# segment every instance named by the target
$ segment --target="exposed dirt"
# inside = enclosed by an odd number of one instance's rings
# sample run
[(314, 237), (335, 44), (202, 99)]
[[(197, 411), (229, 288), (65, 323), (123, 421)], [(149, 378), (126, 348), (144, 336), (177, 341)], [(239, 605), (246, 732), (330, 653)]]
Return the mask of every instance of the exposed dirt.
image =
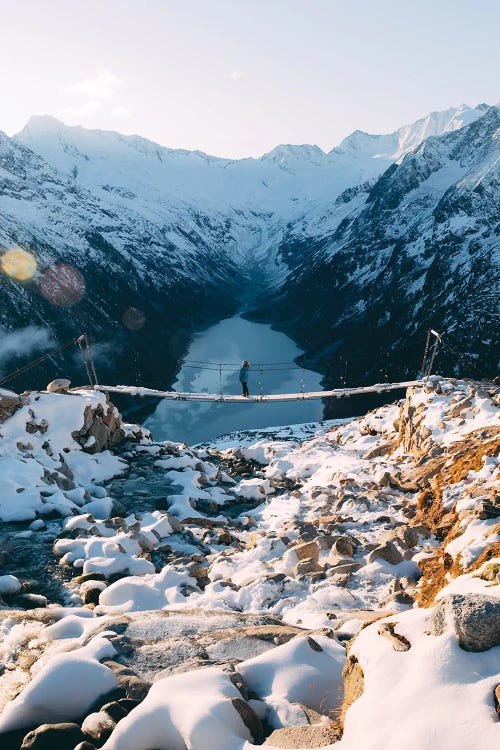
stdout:
[[(419, 564), (423, 574), (419, 587), (417, 598), (419, 606), (428, 607), (434, 603), (436, 595), (447, 582), (447, 577), (454, 577), (469, 571), (463, 568), (459, 556), (454, 560), (443, 551), (445, 546), (461, 533), (460, 524), (461, 520), (454, 508), (450, 510), (443, 507), (443, 491), (445, 487), (458, 483), (466, 479), (470, 473), (482, 469), (484, 457), (497, 455), (500, 450), (500, 434), (497, 428), (487, 428), (472, 433), (464, 440), (452, 444), (440, 455), (420, 462), (416, 467), (414, 472), (406, 472), (405, 479), (418, 483), (422, 488), (417, 500), (417, 513), (413, 521), (414, 525), (425, 524), (442, 542), (442, 547), (431, 557), (422, 560)], [(494, 545), (483, 553), (470, 569), (475, 569), (498, 552), (499, 545)]]

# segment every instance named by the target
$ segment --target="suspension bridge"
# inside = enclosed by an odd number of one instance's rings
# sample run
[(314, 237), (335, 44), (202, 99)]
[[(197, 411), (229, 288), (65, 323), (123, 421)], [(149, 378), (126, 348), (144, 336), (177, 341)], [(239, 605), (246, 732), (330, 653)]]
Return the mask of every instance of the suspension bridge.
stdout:
[(142, 397), (151, 397), (176, 401), (216, 402), (227, 403), (251, 403), (284, 402), (307, 400), (318, 400), (328, 398), (339, 398), (370, 393), (380, 393), (422, 385), (424, 381), (420, 380), (413, 380), (394, 383), (381, 383), (373, 385), (311, 392), (303, 391), (293, 393), (261, 394), (248, 396), (220, 393), (215, 394), (205, 393), (195, 393), (172, 391), (165, 391), (136, 386), (129, 386), (121, 385), (117, 386), (93, 385), (94, 390), (103, 392)]
[[(176, 401), (235, 403), (270, 403), (341, 398), (372, 393), (379, 394), (396, 390), (402, 390), (414, 386), (420, 386), (430, 377), (438, 346), (442, 339), (438, 333), (429, 328), (419, 379), (391, 382), (380, 382), (372, 385), (348, 387), (342, 381), (342, 387), (329, 390), (315, 391), (306, 391), (304, 373), (311, 372), (293, 363), (269, 363), (256, 365), (254, 372), (258, 379), (259, 394), (246, 396), (223, 392), (223, 375), (228, 372), (238, 372), (234, 369), (235, 363), (219, 363), (209, 362), (185, 363), (185, 366), (191, 366), (201, 370), (215, 370), (219, 376), (219, 393), (200, 392), (184, 392), (172, 390), (163, 390), (134, 385), (104, 385), (99, 383), (96, 372), (89, 339), (86, 334), (69, 340), (53, 350), (27, 364), (0, 380), (0, 387), (10, 380), (60, 353), (71, 345), (77, 344), (89, 382), (83, 388), (141, 398), (149, 397)], [(263, 373), (277, 371), (282, 369), (298, 371), (301, 387), (297, 392), (275, 393), (263, 393)], [(434, 335), (433, 347), (429, 346)]]

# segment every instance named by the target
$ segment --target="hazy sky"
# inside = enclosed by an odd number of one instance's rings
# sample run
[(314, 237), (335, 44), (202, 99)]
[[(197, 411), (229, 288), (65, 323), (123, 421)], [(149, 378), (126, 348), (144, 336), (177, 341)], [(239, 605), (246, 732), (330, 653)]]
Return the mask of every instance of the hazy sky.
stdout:
[(201, 150), (226, 157), (258, 156), (279, 143), (315, 143), (328, 150), (354, 129), (386, 133), (433, 110), (466, 103), (498, 103), (500, 74), (500, 0), (17, 0), (0, 0), (1, 46), (0, 129), (10, 134), (20, 130), (32, 114), (52, 114), (67, 123), (141, 134), (167, 146)]

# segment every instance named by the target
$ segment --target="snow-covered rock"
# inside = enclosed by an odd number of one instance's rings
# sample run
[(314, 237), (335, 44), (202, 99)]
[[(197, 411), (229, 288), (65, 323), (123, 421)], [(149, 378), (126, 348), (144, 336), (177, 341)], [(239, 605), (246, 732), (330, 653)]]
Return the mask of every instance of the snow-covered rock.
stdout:
[[(133, 470), (135, 460), (151, 481), (174, 483), (174, 503), (192, 501), (191, 514), (180, 521), (163, 510), (128, 513), (105, 521), (84, 513), (66, 519), (53, 547), (60, 559), (85, 574), (73, 580), (81, 595), (92, 594), (87, 607), (53, 607), (27, 613), (8, 610), (0, 621), (0, 659), (5, 664), (6, 694), (20, 693), (0, 713), (0, 732), (77, 719), (108, 750), (190, 747), (194, 750), (251, 750), (274, 728), (266, 743), (299, 741), (305, 748), (325, 737), (341, 750), (448, 748), (470, 750), (480, 732), (482, 748), (494, 750), (499, 729), (493, 694), (500, 682), (497, 605), (500, 600), (499, 478), (500, 414), (498, 390), (489, 384), (434, 378), (422, 387), (409, 389), (404, 400), (351, 420), (251, 433), (198, 450), (171, 443), (138, 445), (126, 453), (130, 475), (120, 481), (141, 501)], [(242, 503), (241, 486), (274, 488), (247, 501), (256, 506), (233, 519), (227, 509)], [(256, 482), (227, 484), (225, 476), (245, 456)], [(94, 697), (118, 685), (128, 694), (111, 714)], [(21, 582), (9, 576), (4, 584), (6, 600), (17, 595)], [(76, 695), (59, 687), (64, 680), (84, 686)], [(225, 504), (211, 502), (225, 487)], [(96, 459), (73, 447), (71, 453)]]
[(54, 656), (46, 665), (39, 665), (38, 671), (29, 685), (12, 701), (8, 704), (0, 716), (0, 734), (17, 729), (32, 728), (43, 723), (65, 722), (77, 719), (90, 708), (96, 699), (114, 689), (117, 685), (116, 678), (110, 669), (103, 665), (98, 661), (114, 654), (114, 649), (106, 639), (95, 639), (85, 647), (69, 653)]
[[(12, 415), (3, 422), (0, 437), (0, 519), (4, 521), (16, 521), (31, 520), (54, 513), (66, 516), (81, 512), (92, 499), (93, 492), (100, 495), (99, 483), (121, 471), (124, 465), (122, 461), (103, 448), (113, 444), (119, 434), (120, 418), (115, 408), (107, 402), (106, 396), (94, 391), (77, 391), (70, 394), (32, 392)], [(112, 425), (106, 441), (93, 447), (92, 452), (98, 449), (103, 452), (91, 456), (81, 447), (82, 438), (105, 421)]]

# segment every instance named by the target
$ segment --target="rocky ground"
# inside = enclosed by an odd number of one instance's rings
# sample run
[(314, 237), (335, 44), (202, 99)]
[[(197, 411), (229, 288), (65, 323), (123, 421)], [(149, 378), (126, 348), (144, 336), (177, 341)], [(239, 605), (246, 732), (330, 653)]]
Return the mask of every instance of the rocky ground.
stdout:
[(196, 449), (173, 443), (155, 443), (147, 431), (125, 424), (102, 393), (66, 391), (65, 383), (53, 386), (54, 393), (14, 394), (0, 390), (0, 598), (0, 739), (3, 747), (126, 750), (246, 750), (261, 744), (277, 748), (331, 747), (344, 750), (448, 748), (463, 750), (498, 747), (500, 682), (500, 389), (490, 384), (435, 378), (419, 389), (409, 389), (404, 400), (353, 420), (230, 435)]

